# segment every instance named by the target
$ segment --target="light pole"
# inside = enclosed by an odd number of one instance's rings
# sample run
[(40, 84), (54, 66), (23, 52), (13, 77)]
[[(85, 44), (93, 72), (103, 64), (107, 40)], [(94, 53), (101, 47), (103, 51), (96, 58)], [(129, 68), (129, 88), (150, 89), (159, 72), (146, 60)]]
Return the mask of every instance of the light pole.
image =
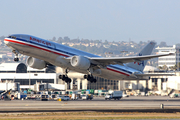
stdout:
[(29, 90), (30, 88), (31, 83), (30, 78), (30, 69), (29, 71)]

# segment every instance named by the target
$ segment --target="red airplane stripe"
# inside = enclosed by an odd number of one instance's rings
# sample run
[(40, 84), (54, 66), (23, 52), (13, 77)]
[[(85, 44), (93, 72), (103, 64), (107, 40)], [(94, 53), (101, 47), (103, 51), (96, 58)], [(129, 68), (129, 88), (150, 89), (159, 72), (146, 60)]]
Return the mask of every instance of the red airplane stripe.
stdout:
[(24, 43), (16, 41), (5, 39), (5, 41), (7, 41), (20, 44), (25, 45), (39, 49), (53, 53), (57, 54), (62, 56), (69, 57), (69, 56), (56, 52), (52, 51), (42, 48), (32, 45), (31, 45)]
[(131, 76), (130, 75), (116, 70), (110, 68), (106, 68), (109, 70), (120, 73), (127, 76)]

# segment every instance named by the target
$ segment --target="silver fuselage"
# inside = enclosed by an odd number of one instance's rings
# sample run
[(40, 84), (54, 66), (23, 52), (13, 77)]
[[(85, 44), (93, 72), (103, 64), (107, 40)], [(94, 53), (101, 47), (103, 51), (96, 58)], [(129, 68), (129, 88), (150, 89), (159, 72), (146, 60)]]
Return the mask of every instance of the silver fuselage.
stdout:
[[(84, 74), (88, 74), (86, 70), (77, 69), (72, 66), (71, 66), (70, 62), (68, 63), (59, 62), (60, 60), (64, 61), (64, 58), (72, 57), (73, 56), (78, 55), (76, 56), (82, 55), (80, 56), (95, 57), (101, 57), (96, 55), (79, 50), (60, 44), (50, 41), (33, 36), (29, 35), (19, 34), (15, 34), (13, 35), (17, 37), (15, 38), (8, 38), (8, 37), (4, 39), (5, 44), (13, 50), (15, 50), (19, 51), (19, 53), (29, 56), (39, 59), (43, 60), (53, 65), (64, 68), (67, 68), (73, 71), (79, 72)], [(99, 74), (93, 73), (94, 76), (97, 76), (102, 77), (107, 79), (118, 80), (135, 80), (139, 79), (132, 73), (142, 73), (142, 72), (135, 69), (130, 68), (125, 65), (108, 65), (108, 66), (101, 68), (101, 74)]]

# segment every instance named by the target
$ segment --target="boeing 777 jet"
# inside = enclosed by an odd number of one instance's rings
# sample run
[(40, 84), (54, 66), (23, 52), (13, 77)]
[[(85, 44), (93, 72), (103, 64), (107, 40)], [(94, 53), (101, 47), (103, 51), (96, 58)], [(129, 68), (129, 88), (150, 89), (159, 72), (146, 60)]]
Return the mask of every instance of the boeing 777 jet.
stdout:
[(27, 60), (27, 63), (30, 67), (38, 69), (42, 69), (47, 67), (48, 65), (52, 65), (57, 66), (63, 68), (63, 74), (58, 77), (69, 84), (71, 80), (68, 76), (68, 72), (71, 71), (75, 71), (84, 74), (84, 78), (91, 82), (96, 82), (95, 76), (97, 76), (108, 79), (117, 80), (135, 80), (148, 79), (149, 75), (144, 74), (143, 71), (148, 59), (163, 56), (171, 55), (171, 53), (169, 54), (150, 55), (155, 45), (155, 42), (150, 42), (141, 50), (137, 56), (123, 57), (102, 57), (73, 48), (60, 44), (40, 38), (31, 35), (21, 34), (13, 34), (4, 39), (5, 44), (10, 48), (12, 49), (12, 51), (15, 55), (14, 61), (19, 61), (18, 55), (23, 54), (29, 56)]

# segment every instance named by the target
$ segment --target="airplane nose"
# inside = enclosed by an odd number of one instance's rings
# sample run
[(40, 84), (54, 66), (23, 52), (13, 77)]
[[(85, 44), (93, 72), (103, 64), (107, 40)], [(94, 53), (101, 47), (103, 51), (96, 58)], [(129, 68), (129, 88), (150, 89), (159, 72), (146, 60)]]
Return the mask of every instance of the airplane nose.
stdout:
[(8, 42), (5, 38), (4, 41), (4, 42), (6, 45), (10, 42), (9, 41)]

